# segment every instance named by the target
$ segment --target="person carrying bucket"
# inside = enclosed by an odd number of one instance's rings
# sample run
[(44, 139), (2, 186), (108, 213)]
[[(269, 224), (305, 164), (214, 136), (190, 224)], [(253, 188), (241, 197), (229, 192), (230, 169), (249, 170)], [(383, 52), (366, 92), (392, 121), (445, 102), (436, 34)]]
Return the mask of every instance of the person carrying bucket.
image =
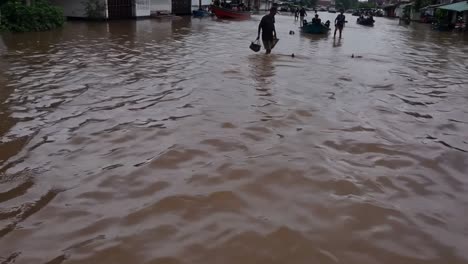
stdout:
[(258, 32), (257, 41), (260, 37), (260, 33), (262, 33), (262, 39), (263, 45), (266, 50), (266, 54), (270, 54), (272, 49), (275, 45), (277, 41), (277, 37), (275, 27), (275, 16), (277, 12), (277, 8), (276, 7), (272, 7), (269, 14), (265, 15), (261, 20), (258, 27)]

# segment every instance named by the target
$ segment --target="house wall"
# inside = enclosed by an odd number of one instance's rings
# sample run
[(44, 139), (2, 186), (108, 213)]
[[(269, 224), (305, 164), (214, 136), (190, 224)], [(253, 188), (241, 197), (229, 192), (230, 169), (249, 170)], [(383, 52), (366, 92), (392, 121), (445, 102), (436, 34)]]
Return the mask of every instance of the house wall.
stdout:
[(262, 11), (266, 11), (270, 9), (272, 5), (272, 4), (269, 0), (268, 2), (264, 1), (261, 0), (260, 2), (260, 6), (259, 10)]
[(389, 7), (385, 9), (384, 10), (384, 15), (388, 17), (396, 17), (395, 11), (395, 7)]
[(150, 0), (135, 0), (134, 12), (134, 16), (137, 17), (149, 17), (151, 13), (149, 12), (151, 12), (150, 8), (151, 4)]
[[(198, 8), (199, 6), (199, 0), (192, 0), (192, 8)], [(211, 5), (212, 1), (210, 0), (202, 0), (202, 6), (204, 6)], [(251, 1), (252, 3), (253, 5), (253, 1)]]
[(326, 7), (330, 5), (331, 5), (331, 1), (329, 0), (318, 0), (316, 5), (318, 6), (322, 6)]
[(150, 6), (151, 13), (155, 13), (159, 11), (162, 11), (170, 13), (172, 12), (172, 4), (171, 0), (151, 0), (151, 8)]
[(395, 17), (401, 17), (403, 14), (403, 8), (402, 8), (399, 6), (395, 8)]
[[(66, 17), (84, 18), (87, 17), (84, 1), (87, 1), (85, 0), (50, 0), (51, 3), (58, 6), (62, 8)], [(103, 13), (103, 17), (106, 18), (108, 17), (107, 11), (107, 7), (106, 9)], [(103, 5), (107, 6), (107, 0), (100, 0)]]

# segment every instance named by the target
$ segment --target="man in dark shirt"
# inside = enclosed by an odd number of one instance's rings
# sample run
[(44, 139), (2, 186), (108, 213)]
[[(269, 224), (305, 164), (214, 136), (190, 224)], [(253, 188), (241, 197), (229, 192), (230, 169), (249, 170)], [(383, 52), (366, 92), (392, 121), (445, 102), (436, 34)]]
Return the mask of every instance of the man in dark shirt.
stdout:
[(338, 29), (339, 31), (339, 38), (343, 37), (342, 36), (342, 32), (344, 25), (346, 22), (345, 15), (343, 14), (344, 12), (345, 11), (341, 10), (339, 15), (336, 17), (335, 22), (335, 26), (334, 37), (336, 37), (336, 33)]
[(270, 10), (270, 13), (266, 15), (262, 18), (260, 23), (258, 27), (258, 34), (257, 41), (260, 37), (260, 32), (262, 32), (262, 39), (263, 45), (266, 50), (266, 54), (270, 54), (273, 47), (275, 43), (276, 36), (275, 23), (275, 16), (277, 12), (277, 8), (273, 6)]
[(301, 7), (300, 11), (299, 9), (300, 19), (300, 26), (303, 26), (304, 17), (308, 15), (307, 14), (306, 11), (304, 7)]

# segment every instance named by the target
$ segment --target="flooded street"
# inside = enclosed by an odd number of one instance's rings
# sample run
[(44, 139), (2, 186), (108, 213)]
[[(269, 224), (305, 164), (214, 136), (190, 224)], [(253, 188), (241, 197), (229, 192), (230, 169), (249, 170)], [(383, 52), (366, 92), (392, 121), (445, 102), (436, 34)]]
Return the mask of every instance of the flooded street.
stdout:
[[(332, 36), (302, 35), (290, 16), (276, 16), (276, 27), (280, 40), (270, 57), (247, 49), (255, 37), (260, 15), (248, 21), (226, 21), (213, 18), (197, 19), (118, 21), (107, 23), (68, 22), (62, 30), (0, 36), (0, 263), (65, 263), (237, 264), (332, 263), (359, 264), (468, 264), (468, 35), (434, 32), (426, 24), (399, 25), (397, 20), (378, 18), (373, 28), (356, 25), (355, 18), (347, 14), (348, 23), (343, 32), (343, 39), (334, 41)], [(322, 20), (333, 20), (336, 14), (320, 13)]]

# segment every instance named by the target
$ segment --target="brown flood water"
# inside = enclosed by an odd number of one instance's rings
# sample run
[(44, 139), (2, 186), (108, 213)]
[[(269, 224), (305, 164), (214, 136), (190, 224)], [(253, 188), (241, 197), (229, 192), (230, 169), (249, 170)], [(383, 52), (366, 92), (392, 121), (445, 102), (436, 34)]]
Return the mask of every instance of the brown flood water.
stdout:
[(256, 34), (259, 15), (250, 21), (238, 22), (187, 18), (171, 21), (142, 20), (105, 23), (70, 22), (59, 31), (2, 36), (0, 43), (0, 263), (141, 263), (234, 264), (247, 263), (446, 264), (468, 263), (468, 35), (434, 32), (426, 25), (399, 26), (396, 20), (378, 18), (375, 28), (358, 26), (350, 15), (343, 40), (334, 42), (332, 36), (301, 36), (291, 17), (277, 16), (277, 24), (280, 41), (271, 57), (251, 52), (247, 47)]

